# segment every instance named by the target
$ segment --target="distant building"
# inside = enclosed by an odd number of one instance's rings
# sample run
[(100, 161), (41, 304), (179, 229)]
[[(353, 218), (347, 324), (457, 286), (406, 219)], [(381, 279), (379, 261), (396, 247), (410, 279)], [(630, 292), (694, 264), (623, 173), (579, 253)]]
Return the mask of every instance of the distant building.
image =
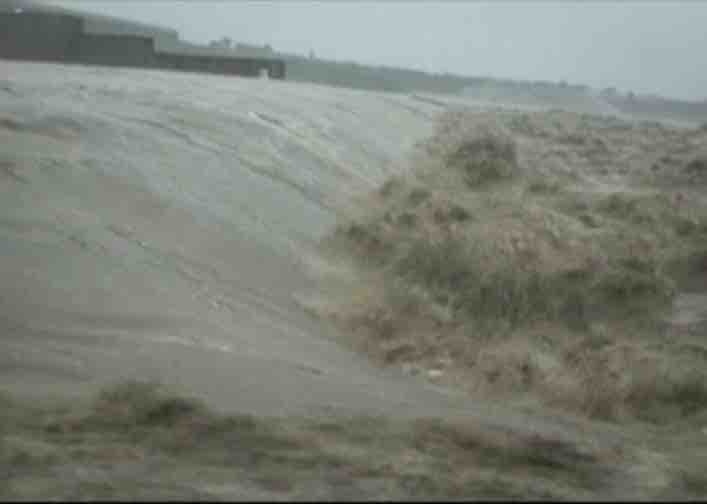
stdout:
[(0, 58), (22, 60), (165, 69), (259, 77), (265, 72), (268, 77), (275, 79), (285, 79), (285, 63), (263, 48), (259, 54), (248, 55), (218, 48), (190, 44), (180, 40), (176, 30), (111, 17), (92, 14), (24, 0), (4, 0), (0, 7)]
[(269, 58), (274, 56), (274, 52), (272, 48), (268, 45), (260, 46), (242, 43), (237, 43), (235, 46), (235, 52), (238, 56), (247, 57), (262, 57)]

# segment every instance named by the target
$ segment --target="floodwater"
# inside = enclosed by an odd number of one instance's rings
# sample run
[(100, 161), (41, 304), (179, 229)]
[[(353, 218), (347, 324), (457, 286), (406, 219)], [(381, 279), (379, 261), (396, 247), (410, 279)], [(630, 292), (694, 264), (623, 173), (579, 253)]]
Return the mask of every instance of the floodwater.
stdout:
[(125, 378), (159, 380), (203, 397), (216, 408), (267, 414), (306, 413), (323, 410), (402, 411), (456, 406), (457, 397), (390, 371), (377, 370), (363, 358), (336, 345), (324, 325), (304, 312), (294, 300), (295, 294), (312, 286), (302, 267), (310, 248), (335, 222), (338, 208), (351, 196), (370, 189), (403, 165), (403, 156), (415, 142), (427, 136), (442, 105), (413, 98), (272, 81), (206, 75), (10, 62), (0, 62), (0, 321), (0, 379), (5, 390), (44, 396), (88, 393), (106, 383)]

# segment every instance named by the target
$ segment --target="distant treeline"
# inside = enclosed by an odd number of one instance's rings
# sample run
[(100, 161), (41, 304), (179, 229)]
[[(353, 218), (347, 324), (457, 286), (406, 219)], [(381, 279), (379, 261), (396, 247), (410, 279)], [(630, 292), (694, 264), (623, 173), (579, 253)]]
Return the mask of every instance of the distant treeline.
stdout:
[(625, 113), (639, 117), (643, 116), (647, 118), (669, 116), (679, 120), (700, 123), (707, 123), (707, 101), (701, 101), (691, 102), (679, 100), (673, 100), (657, 97), (635, 97), (615, 96), (606, 99), (608, 103)]
[(417, 70), (326, 60), (292, 54), (274, 52), (287, 63), (287, 80), (366, 90), (409, 93), (420, 92), (451, 94), (464, 94), (481, 99), (500, 95), (520, 99), (548, 100), (563, 108), (565, 101), (570, 107), (584, 104), (591, 108), (591, 97), (599, 97), (619, 111), (644, 118), (667, 117), (694, 122), (707, 122), (707, 101), (684, 101), (651, 96), (638, 95), (632, 92), (622, 93), (613, 88), (596, 90), (584, 85), (571, 84), (566, 82), (536, 81), (525, 81), (487, 77), (476, 77), (456, 75), (447, 73), (437, 74)]
[(287, 80), (306, 82), (366, 90), (398, 92), (409, 92), (418, 91), (440, 93), (458, 93), (471, 84), (484, 80), (445, 74), (433, 74), (420, 71), (379, 66), (371, 66), (354, 63), (330, 61), (293, 56), (280, 56), (285, 59), (287, 66)]
[(468, 76), (446, 73), (432, 73), (419, 70), (407, 69), (380, 65), (376, 66), (349, 62), (327, 60), (280, 52), (274, 54), (287, 62), (287, 80), (307, 82), (366, 90), (397, 92), (422, 92), (459, 94), (469, 89), (480, 90), (502, 87), (520, 93), (528, 93), (536, 96), (551, 95), (569, 95), (586, 93), (589, 88), (585, 86), (573, 85), (562, 82), (536, 81), (519, 81), (481, 76)]

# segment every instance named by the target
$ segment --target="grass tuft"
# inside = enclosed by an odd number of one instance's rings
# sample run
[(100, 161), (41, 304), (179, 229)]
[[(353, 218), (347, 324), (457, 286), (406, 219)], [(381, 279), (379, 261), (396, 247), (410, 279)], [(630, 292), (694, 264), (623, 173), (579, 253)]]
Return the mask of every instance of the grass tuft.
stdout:
[(446, 160), (448, 166), (461, 171), (468, 186), (475, 188), (512, 177), (518, 173), (518, 160), (517, 147), (511, 138), (497, 134), (483, 133), (477, 137), (462, 141), (448, 156)]

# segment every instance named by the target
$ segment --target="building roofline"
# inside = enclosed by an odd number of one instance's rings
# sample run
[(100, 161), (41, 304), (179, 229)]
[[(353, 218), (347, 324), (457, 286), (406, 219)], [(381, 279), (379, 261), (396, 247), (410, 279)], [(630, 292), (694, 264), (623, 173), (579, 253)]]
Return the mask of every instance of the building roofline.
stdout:
[[(68, 15), (80, 18), (87, 22), (86, 31), (91, 33), (120, 34), (151, 35), (156, 37), (163, 36), (178, 37), (178, 31), (171, 28), (110, 16), (72, 9), (44, 2), (39, 2), (35, 0), (4, 0), (0, 7), (0, 12), (13, 12), (19, 9), (27, 13), (39, 13)], [(101, 29), (97, 29), (90, 24), (103, 23), (104, 25)], [(111, 24), (115, 26), (115, 30), (111, 30)]]

